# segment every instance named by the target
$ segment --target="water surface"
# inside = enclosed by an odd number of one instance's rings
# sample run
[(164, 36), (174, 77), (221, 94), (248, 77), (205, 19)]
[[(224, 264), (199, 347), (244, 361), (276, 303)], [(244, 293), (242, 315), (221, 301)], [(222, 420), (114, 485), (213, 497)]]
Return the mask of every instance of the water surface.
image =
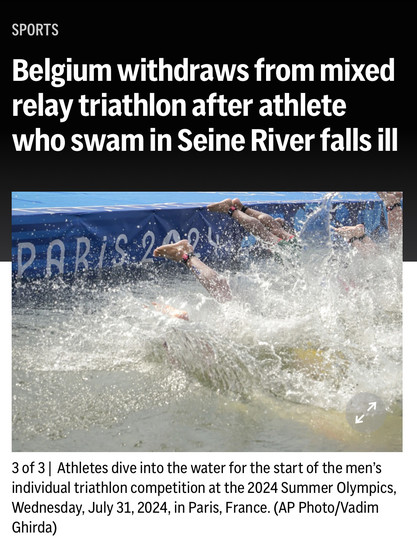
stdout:
[[(16, 284), (13, 294), (13, 451), (399, 451), (402, 446), (402, 271), (400, 254), (382, 245), (369, 256), (345, 248), (332, 252), (310, 267), (308, 259), (288, 253), (281, 259), (244, 251), (231, 267), (217, 267), (228, 277), (235, 299), (224, 306), (215, 302), (185, 268), (165, 261), (111, 277), (63, 282), (59, 280)], [(369, 392), (381, 398), (388, 412), (382, 427), (370, 434), (363, 434), (350, 427), (345, 418), (345, 407), (356, 393)], [(188, 311), (189, 320), (175, 319), (153, 308), (152, 301)]]

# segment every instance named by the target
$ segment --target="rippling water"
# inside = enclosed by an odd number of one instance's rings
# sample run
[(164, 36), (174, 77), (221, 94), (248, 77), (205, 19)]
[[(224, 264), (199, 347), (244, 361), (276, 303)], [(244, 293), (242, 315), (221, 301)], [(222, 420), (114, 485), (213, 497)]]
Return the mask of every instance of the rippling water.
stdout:
[[(253, 451), (402, 450), (402, 263), (400, 253), (382, 246), (370, 256), (343, 248), (324, 256), (312, 266), (300, 255), (295, 259), (290, 253), (282, 258), (256, 258), (246, 249), (230, 268), (219, 267), (228, 277), (235, 299), (224, 306), (211, 299), (186, 269), (164, 261), (137, 271), (105, 278), (67, 283), (58, 280), (16, 285), (13, 296), (13, 450), (58, 451), (62, 450), (85, 451)], [(383, 426), (372, 434), (363, 434), (350, 427), (345, 418), (346, 403), (357, 393), (370, 392), (382, 399), (388, 413)], [(175, 319), (153, 308), (152, 301), (188, 311), (189, 320)]]

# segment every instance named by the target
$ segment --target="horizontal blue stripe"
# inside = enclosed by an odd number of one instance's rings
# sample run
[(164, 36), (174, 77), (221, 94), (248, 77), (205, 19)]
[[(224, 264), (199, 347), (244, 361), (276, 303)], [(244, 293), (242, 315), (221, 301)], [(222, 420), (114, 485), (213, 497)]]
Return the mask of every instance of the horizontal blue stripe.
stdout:
[[(228, 197), (240, 197), (243, 202), (251, 203), (266, 202), (298, 202), (302, 203), (321, 200), (326, 192), (187, 192), (17, 192), (12, 192), (12, 203), (13, 215), (18, 210), (21, 215), (31, 214), (35, 212), (40, 213), (68, 212), (75, 213), (100, 211), (104, 208), (109, 208), (113, 210), (126, 209), (148, 209), (150, 205), (153, 209), (175, 208), (182, 208), (186, 206), (199, 206), (222, 200)], [(344, 192), (337, 196), (337, 201), (379, 201), (378, 195), (374, 192)]]

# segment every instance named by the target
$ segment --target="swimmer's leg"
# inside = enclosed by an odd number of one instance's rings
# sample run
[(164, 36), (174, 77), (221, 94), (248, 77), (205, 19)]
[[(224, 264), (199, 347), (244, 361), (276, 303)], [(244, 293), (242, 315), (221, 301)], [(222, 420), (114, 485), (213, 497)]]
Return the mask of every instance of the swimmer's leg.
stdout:
[(261, 222), (257, 218), (250, 216), (233, 205), (231, 199), (225, 199), (223, 201), (209, 205), (207, 209), (211, 212), (216, 212), (228, 214), (247, 231), (257, 237), (270, 244), (275, 244), (282, 240), (290, 240), (293, 236), (281, 228), (277, 233), (273, 233)]
[(232, 200), (232, 205), (249, 216), (253, 217), (257, 219), (263, 224), (264, 224), (269, 231), (275, 235), (281, 238), (281, 231), (286, 229), (284, 219), (280, 218), (273, 218), (272, 216), (255, 209), (251, 207), (244, 206), (238, 197)]
[(363, 224), (359, 224), (355, 226), (345, 226), (333, 229), (335, 232), (344, 238), (354, 247), (360, 250), (368, 252), (372, 251), (375, 247), (375, 245), (371, 238), (365, 234), (365, 228)]
[(402, 234), (403, 222), (403, 215), (401, 203), (402, 197), (402, 192), (377, 192), (381, 199), (383, 200), (387, 210), (388, 220), (388, 229), (390, 238), (400, 238)]
[(214, 298), (221, 303), (229, 301), (232, 299), (231, 291), (226, 279), (223, 278), (194, 255), (193, 248), (187, 240), (182, 240), (173, 244), (163, 245), (155, 249), (153, 255), (156, 257), (163, 257), (178, 262), (182, 262), (192, 271), (195, 276), (210, 294)]

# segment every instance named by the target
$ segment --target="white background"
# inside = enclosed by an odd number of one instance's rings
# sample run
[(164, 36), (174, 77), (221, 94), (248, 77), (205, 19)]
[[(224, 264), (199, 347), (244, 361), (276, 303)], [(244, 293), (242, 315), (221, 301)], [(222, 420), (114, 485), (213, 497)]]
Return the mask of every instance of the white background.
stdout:
[[(6, 544), (6, 550), (44, 552), (94, 549), (105, 552), (120, 548), (158, 550), (211, 550), (215, 549), (260, 550), (276, 549), (325, 551), (407, 551), (415, 549), (417, 456), (416, 451), (416, 299), (417, 263), (404, 263), (404, 444), (402, 453), (223, 453), (108, 453), (85, 454), (72, 453), (37, 454), (11, 453), (11, 263), (0, 263), (2, 376), (1, 396), (2, 443), (1, 466), (1, 505), (2, 543)], [(257, 461), (264, 463), (309, 463), (329, 461), (338, 464), (353, 463), (370, 464), (376, 462), (382, 465), (382, 474), (365, 479), (349, 477), (352, 482), (385, 482), (393, 484), (397, 492), (396, 496), (388, 495), (363, 496), (368, 503), (378, 503), (381, 511), (376, 515), (353, 514), (336, 517), (324, 514), (279, 516), (267, 515), (209, 515), (199, 514), (176, 516), (151, 515), (145, 516), (85, 516), (80, 518), (60, 515), (23, 517), (12, 514), (11, 480), (19, 480), (11, 474), (12, 462), (29, 463), (34, 460), (60, 462), (79, 461), (111, 464), (119, 459), (126, 463), (151, 462), (167, 463), (174, 460), (178, 463), (228, 463), (232, 460), (241, 464)], [(36, 521), (43, 517), (55, 519), (59, 523), (57, 536), (12, 533), (11, 526), (15, 518)], [(266, 497), (242, 494), (241, 502), (262, 502)], [(87, 509), (93, 499), (100, 502), (106, 497), (91, 495), (83, 498)], [(224, 495), (200, 497), (205, 503), (210, 500), (223, 503)], [(232, 480), (229, 475), (223, 477), (211, 476), (211, 482)], [(333, 481), (315, 476), (308, 481), (316, 483)], [(166, 482), (182, 479), (171, 475), (160, 478)], [(234, 482), (247, 481), (253, 477), (242, 478), (233, 477)], [(56, 502), (60, 503), (69, 497), (56, 495)], [(37, 497), (26, 497), (30, 500), (48, 498), (47, 494)], [(182, 500), (181, 495), (171, 495), (170, 500)], [(80, 497), (70, 496), (69, 501), (81, 502)], [(326, 499), (326, 494), (317, 497), (317, 503)], [(196, 478), (186, 475), (181, 478), (185, 481)], [(335, 481), (348, 478), (335, 475)], [(131, 483), (138, 479), (132, 476)], [(230, 500), (238, 501), (235, 495)], [(77, 480), (88, 478), (77, 476)]]

